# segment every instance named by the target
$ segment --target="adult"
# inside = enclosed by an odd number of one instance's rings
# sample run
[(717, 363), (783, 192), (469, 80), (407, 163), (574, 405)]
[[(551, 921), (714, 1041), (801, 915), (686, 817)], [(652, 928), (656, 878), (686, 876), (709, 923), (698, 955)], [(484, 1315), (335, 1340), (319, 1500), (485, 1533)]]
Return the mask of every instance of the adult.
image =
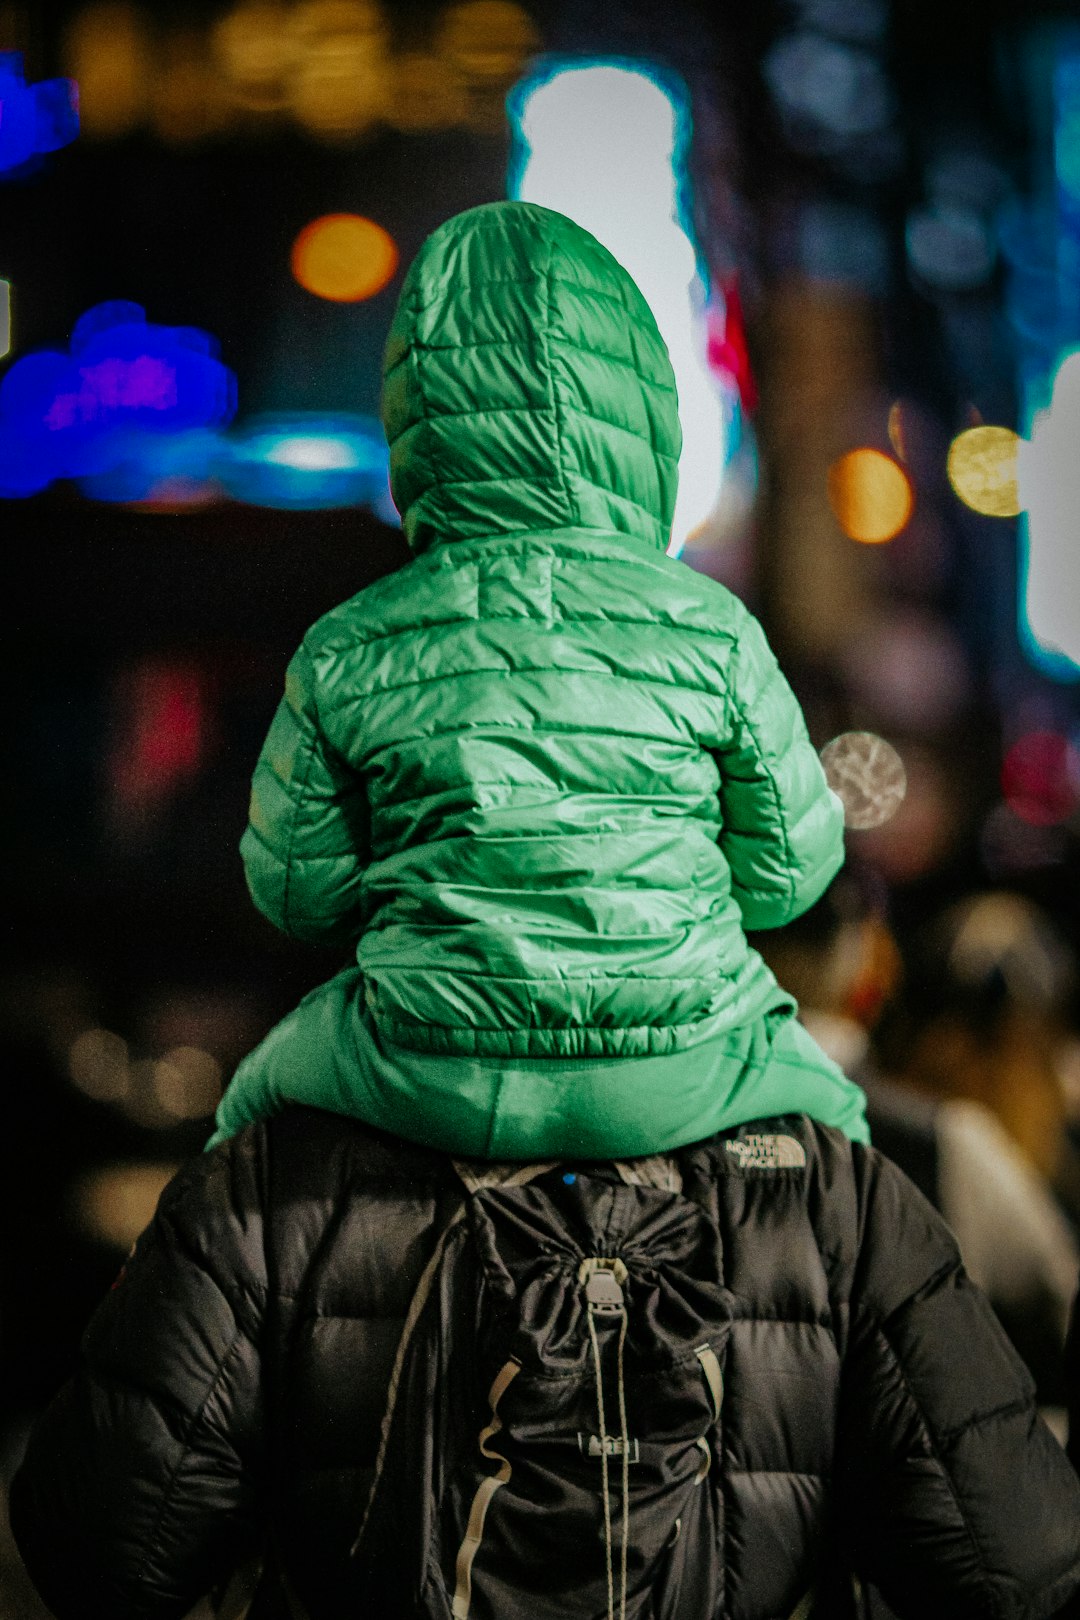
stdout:
[[(265, 1569), (252, 1617), (289, 1613), (327, 1620), (356, 1613), (351, 1549), (365, 1509), (392, 1363), (406, 1313), (435, 1245), (465, 1193), (449, 1159), (316, 1110), (289, 1108), (183, 1169), (85, 1336), (83, 1369), (40, 1418), (12, 1490), (12, 1527), (30, 1573), (57, 1620), (172, 1620), (253, 1556)], [(730, 1313), (720, 1418), (709, 1443), (720, 1530), (701, 1574), (731, 1620), (791, 1615), (812, 1589), (853, 1577), (876, 1584), (900, 1619), (1034, 1620), (1056, 1612), (1080, 1584), (1080, 1481), (1035, 1412), (1033, 1385), (981, 1295), (966, 1278), (949, 1231), (906, 1179), (879, 1153), (800, 1117), (728, 1131), (667, 1161), (673, 1198), (693, 1195), (718, 1233), (718, 1272)], [(637, 1162), (574, 1167), (609, 1211), (643, 1179)], [(598, 1485), (593, 1525), (575, 1529), (604, 1558), (604, 1519)], [(627, 1614), (651, 1613), (648, 1583), (629, 1589)], [(678, 1615), (708, 1614), (686, 1594)]]

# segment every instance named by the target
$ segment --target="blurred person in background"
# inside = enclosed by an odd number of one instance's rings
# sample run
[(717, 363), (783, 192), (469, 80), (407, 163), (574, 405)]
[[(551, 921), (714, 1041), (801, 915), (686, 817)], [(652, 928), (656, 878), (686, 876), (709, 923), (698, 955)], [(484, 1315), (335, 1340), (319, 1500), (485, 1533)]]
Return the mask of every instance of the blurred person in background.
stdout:
[[(1044, 1405), (1055, 1409), (1064, 1403), (1061, 1352), (1080, 1259), (1075, 1231), (1056, 1197), (1047, 1171), (1061, 1161), (1050, 1150), (1063, 1126), (1062, 1106), (1047, 1103), (1055, 1094), (1051, 1024), (1039, 1024), (1036, 1118), (1042, 1121), (1041, 1157), (1029, 1155), (990, 1106), (991, 1097), (1010, 1077), (1009, 1116), (1019, 1115), (1032, 1052), (1019, 1072), (1011, 1065), (1012, 1033), (999, 1050), (985, 999), (963, 1003), (969, 1019), (959, 1055), (955, 1021), (939, 1047), (936, 1023), (917, 1021), (930, 985), (910, 984), (895, 1017), (908, 1028), (910, 1050), (920, 1066), (911, 1073), (887, 1071), (874, 1049), (873, 1035), (884, 1012), (895, 1010), (904, 977), (900, 951), (888, 925), (884, 895), (870, 872), (849, 866), (814, 907), (784, 930), (755, 940), (783, 985), (799, 1000), (801, 1017), (822, 1047), (866, 1090), (872, 1141), (898, 1164), (944, 1216), (957, 1238), (967, 1271), (985, 1292), (1034, 1375)], [(1062, 1005), (1071, 974), (1067, 952), (1030, 908), (1010, 897), (991, 897), (993, 919), (1013, 926), (993, 936), (1021, 954), (1011, 967), (1017, 995), (1041, 985), (1045, 1007)], [(949, 975), (939, 958), (933, 968), (933, 992), (948, 1000)], [(966, 910), (950, 914), (948, 937), (963, 942)], [(962, 944), (951, 971), (969, 986), (968, 961)], [(984, 972), (1001, 977), (1002, 969), (980, 956)], [(930, 1060), (937, 1083), (927, 1083)]]
[(1069, 1134), (1069, 1110), (1061, 1065), (1070, 1035), (1069, 1012), (1078, 979), (1073, 953), (1048, 916), (1031, 901), (1010, 892), (986, 892), (959, 901), (914, 935), (908, 946), (903, 998), (887, 1031), (891, 1067), (924, 1096), (978, 1102), (995, 1116), (1026, 1160), (1052, 1189), (1074, 1226), (1080, 1226), (1080, 1158)]

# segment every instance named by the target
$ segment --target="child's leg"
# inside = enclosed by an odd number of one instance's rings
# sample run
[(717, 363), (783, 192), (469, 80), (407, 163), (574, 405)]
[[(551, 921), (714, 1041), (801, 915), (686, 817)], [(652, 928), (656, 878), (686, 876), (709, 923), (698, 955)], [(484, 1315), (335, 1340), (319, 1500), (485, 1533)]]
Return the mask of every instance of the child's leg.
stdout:
[(216, 1130), (206, 1147), (213, 1148), (255, 1120), (269, 1117), (291, 1101), (347, 1114), (350, 1079), (356, 1068), (353, 1034), (364, 978), (354, 965), (311, 992), (239, 1064), (216, 1112)]

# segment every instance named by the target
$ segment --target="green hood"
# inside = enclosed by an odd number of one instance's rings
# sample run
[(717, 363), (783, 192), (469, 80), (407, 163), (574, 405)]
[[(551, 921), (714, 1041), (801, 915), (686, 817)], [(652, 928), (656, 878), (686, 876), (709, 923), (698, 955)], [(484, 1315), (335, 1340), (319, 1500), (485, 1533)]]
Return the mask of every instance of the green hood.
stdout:
[(391, 486), (410, 545), (419, 550), (435, 542), (568, 528), (627, 534), (665, 549), (669, 541), (681, 441), (674, 373), (652, 313), (632, 278), (594, 237), (565, 216), (533, 204), (501, 201), (452, 217), (429, 237), (409, 269), (392, 323), (385, 356), (382, 414), (390, 451)]

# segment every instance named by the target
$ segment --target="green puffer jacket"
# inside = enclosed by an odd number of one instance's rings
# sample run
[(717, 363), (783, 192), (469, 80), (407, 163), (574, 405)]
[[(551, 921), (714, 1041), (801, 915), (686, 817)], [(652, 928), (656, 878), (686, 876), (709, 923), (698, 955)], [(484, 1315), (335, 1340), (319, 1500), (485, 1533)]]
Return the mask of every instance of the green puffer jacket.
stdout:
[(415, 558), (316, 623), (290, 666), (285, 695), (257, 768), (243, 854), (254, 901), (286, 933), (316, 942), (355, 941), (369, 1008), (382, 1039), (415, 1051), (488, 1057), (621, 1058), (677, 1052), (747, 1023), (784, 999), (743, 929), (776, 928), (819, 897), (842, 861), (842, 807), (826, 783), (798, 706), (755, 620), (728, 590), (666, 555), (681, 445), (675, 386), (666, 350), (642, 294), (609, 253), (570, 220), (536, 206), (505, 202), (458, 215), (430, 238), (408, 273), (387, 346), (383, 404), (393, 491)]

